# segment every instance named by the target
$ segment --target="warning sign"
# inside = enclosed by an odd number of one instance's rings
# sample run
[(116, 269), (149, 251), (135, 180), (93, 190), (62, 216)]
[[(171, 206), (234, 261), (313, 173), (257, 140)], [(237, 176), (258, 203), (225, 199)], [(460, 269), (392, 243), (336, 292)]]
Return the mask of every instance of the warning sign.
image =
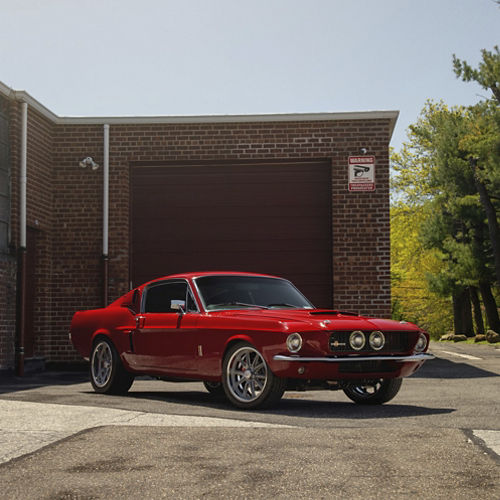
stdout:
[(375, 191), (375, 156), (350, 156), (348, 159), (348, 191)]

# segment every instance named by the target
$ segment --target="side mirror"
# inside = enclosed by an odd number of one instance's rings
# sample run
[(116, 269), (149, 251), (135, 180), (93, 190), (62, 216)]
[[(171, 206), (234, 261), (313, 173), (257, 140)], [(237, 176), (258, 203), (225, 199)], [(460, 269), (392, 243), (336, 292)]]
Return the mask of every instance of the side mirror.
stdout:
[(183, 300), (173, 299), (171, 300), (170, 309), (176, 311), (177, 311), (181, 314), (185, 313), (186, 302)]

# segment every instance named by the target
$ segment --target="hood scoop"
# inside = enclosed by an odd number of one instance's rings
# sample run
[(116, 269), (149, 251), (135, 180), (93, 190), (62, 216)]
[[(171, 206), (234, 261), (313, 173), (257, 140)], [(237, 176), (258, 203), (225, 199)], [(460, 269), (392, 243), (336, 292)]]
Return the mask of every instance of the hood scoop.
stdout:
[(318, 310), (316, 311), (310, 311), (309, 314), (313, 316), (337, 315), (354, 316), (358, 316), (358, 314), (356, 313), (343, 311), (335, 310)]

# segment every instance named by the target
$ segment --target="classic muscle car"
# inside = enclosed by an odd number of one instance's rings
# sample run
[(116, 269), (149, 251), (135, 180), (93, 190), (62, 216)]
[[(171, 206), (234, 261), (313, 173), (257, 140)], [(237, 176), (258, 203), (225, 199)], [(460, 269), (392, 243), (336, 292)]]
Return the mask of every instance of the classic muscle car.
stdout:
[(359, 404), (380, 404), (391, 400), (399, 391), (403, 377), (413, 374), (432, 355), (427, 353), (429, 335), (414, 324), (365, 317), (349, 312), (315, 308), (292, 283), (279, 277), (249, 273), (221, 272), (204, 272), (173, 275), (151, 281), (132, 290), (105, 308), (76, 312), (71, 323), (70, 338), (80, 354), (90, 362), (90, 377), (93, 388), (97, 393), (124, 394), (131, 388), (135, 375), (144, 374), (171, 381), (188, 380), (202, 381), (209, 392), (225, 396), (236, 407), (248, 409), (267, 406), (277, 402), (286, 390), (329, 389), (343, 390), (350, 399)]

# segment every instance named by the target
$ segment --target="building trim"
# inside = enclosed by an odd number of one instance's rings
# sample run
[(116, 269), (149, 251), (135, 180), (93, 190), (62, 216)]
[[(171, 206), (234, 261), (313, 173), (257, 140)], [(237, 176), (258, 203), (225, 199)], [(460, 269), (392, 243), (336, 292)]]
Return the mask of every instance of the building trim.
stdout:
[(253, 114), (223, 115), (192, 115), (170, 116), (122, 116), (116, 117), (58, 116), (43, 105), (24, 90), (14, 90), (0, 82), (0, 93), (9, 98), (24, 102), (57, 125), (102, 125), (106, 124), (113, 125), (186, 124), (233, 123), (291, 122), (323, 121), (362, 120), (373, 120), (382, 119), (390, 121), (390, 137), (391, 139), (399, 113), (397, 110), (382, 110), (347, 112), (294, 113), (275, 113)]

